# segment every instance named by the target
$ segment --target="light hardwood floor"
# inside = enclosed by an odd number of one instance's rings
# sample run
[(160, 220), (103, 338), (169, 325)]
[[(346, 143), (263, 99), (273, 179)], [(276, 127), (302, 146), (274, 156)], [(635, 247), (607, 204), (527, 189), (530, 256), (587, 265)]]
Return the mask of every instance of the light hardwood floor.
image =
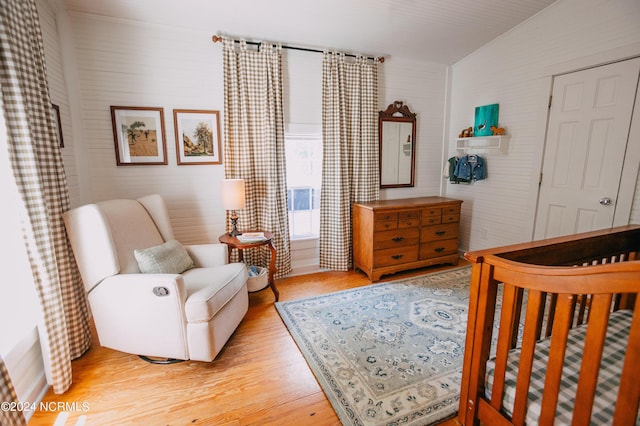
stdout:
[[(87, 425), (310, 425), (340, 425), (338, 418), (275, 309), (272, 291), (268, 288), (262, 291), (250, 294), (250, 306), (246, 317), (217, 358), (211, 363), (189, 361), (170, 365), (151, 365), (135, 356), (100, 347), (94, 334), (94, 346), (81, 358), (73, 361), (73, 384), (65, 394), (57, 395), (50, 390), (42, 401), (54, 408), (51, 412), (36, 411), (28, 425), (53, 425), (58, 415), (61, 402), (79, 410), (71, 413), (65, 425), (74, 425), (81, 415), (85, 415)], [(362, 286), (370, 284), (365, 275), (359, 272), (327, 272), (277, 279), (281, 302)], [(433, 267), (384, 277), (380, 282), (400, 279), (415, 275), (447, 269), (447, 267)], [(447, 420), (442, 426), (456, 426), (456, 420)], [(459, 267), (468, 263), (462, 259)]]

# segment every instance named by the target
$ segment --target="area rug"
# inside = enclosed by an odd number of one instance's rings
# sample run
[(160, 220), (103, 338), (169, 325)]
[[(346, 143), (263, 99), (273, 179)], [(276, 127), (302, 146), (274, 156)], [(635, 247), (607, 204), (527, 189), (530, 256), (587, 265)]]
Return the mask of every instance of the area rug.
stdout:
[(453, 416), (458, 410), (469, 295), (471, 267), (463, 267), (397, 281), (371, 285), (354, 289), (292, 301), (275, 303), (277, 310), (343, 424), (371, 426), (386, 425), (429, 425)]

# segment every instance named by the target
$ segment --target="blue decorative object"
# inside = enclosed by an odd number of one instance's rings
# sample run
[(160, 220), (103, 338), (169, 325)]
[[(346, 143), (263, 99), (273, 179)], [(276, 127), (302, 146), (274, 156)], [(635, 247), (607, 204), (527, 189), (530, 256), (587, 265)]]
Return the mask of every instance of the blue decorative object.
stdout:
[(493, 133), (491, 129), (491, 126), (498, 127), (499, 104), (492, 104), (475, 108), (474, 137), (481, 136), (491, 136)]

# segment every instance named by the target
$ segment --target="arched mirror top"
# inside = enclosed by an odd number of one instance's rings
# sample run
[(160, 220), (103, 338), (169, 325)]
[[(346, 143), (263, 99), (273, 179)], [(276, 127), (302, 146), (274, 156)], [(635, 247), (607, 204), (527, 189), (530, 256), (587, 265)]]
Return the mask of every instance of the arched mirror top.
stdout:
[(394, 103), (389, 105), (385, 111), (380, 111), (379, 113), (380, 119), (402, 118), (406, 118), (415, 120), (416, 113), (411, 112), (408, 106), (404, 105), (402, 101), (395, 101)]
[(415, 151), (416, 121), (416, 113), (411, 112), (409, 108), (401, 101), (395, 101), (384, 110), (379, 112), (379, 136), (380, 160), (380, 188), (414, 187)]

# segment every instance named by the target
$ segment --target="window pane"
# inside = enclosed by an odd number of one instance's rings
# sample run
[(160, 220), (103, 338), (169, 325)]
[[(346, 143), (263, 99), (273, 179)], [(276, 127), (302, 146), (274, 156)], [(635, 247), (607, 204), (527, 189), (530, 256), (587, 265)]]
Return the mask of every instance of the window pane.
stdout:
[(303, 135), (286, 134), (285, 139), (285, 146), (287, 166), (287, 187), (290, 233), (291, 239), (317, 237), (319, 233), (319, 218), (322, 159), (321, 134)]
[(294, 192), (294, 210), (310, 210), (310, 196), (311, 188), (305, 188), (303, 189), (296, 189)]

